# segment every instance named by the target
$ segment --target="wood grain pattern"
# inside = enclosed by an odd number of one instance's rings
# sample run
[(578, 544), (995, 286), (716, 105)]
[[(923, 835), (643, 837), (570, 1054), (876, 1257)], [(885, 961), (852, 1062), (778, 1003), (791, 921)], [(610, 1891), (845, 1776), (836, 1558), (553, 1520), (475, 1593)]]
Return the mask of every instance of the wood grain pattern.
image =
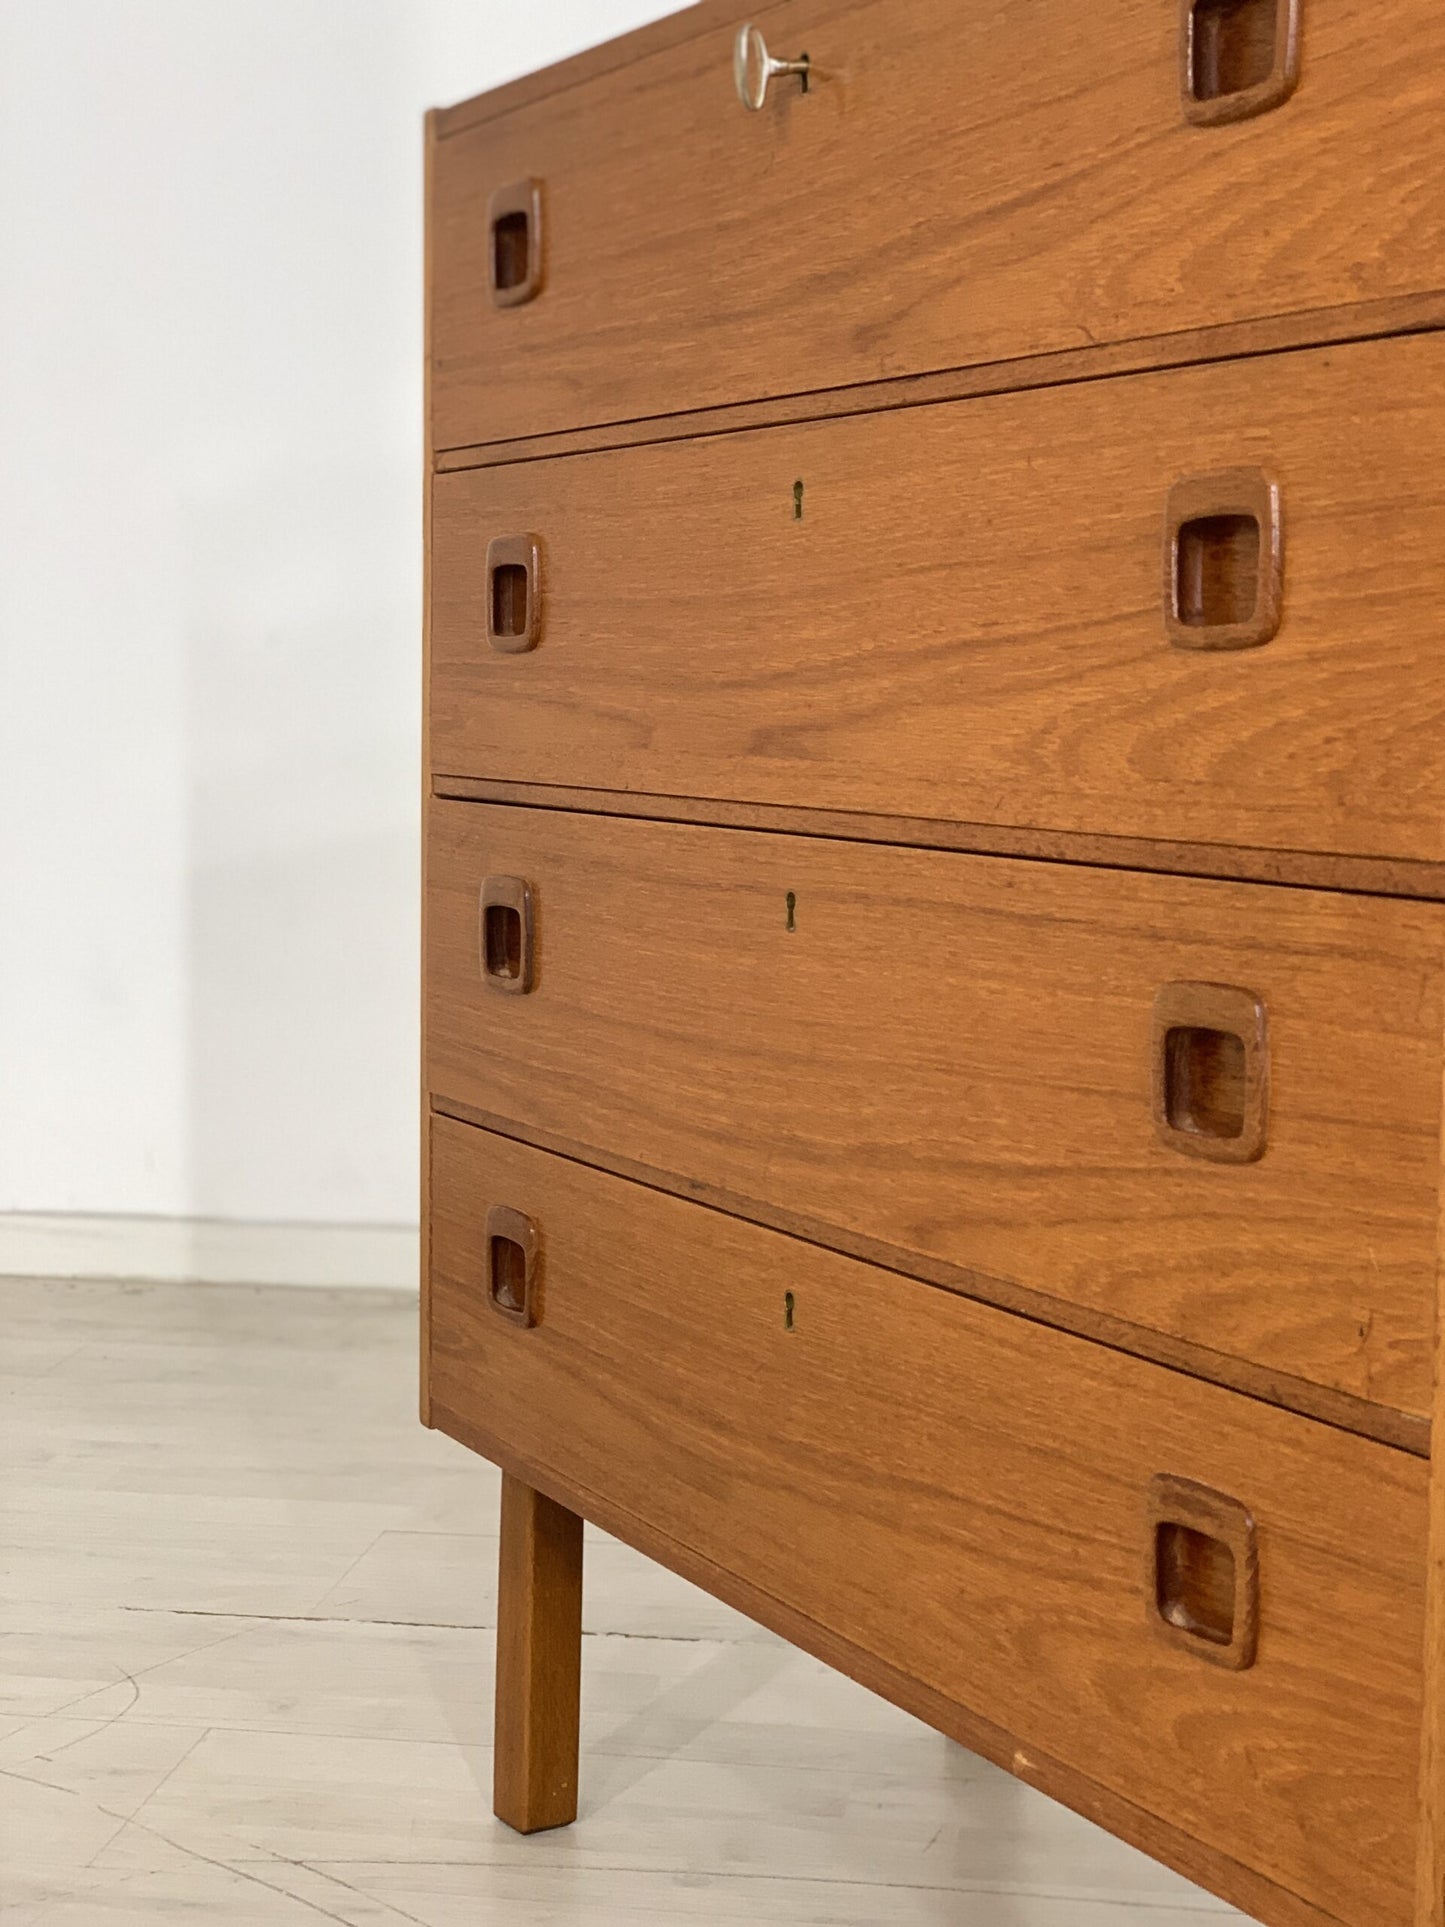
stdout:
[(1445, 295), (1431, 292), (1202, 327), (1103, 345), (882, 380), (791, 396), (676, 411), (671, 414), (439, 450), (432, 459), (437, 472), (520, 462), (819, 420), (1104, 379), (1121, 375), (1436, 330), (1445, 325)]
[[(1430, 612), (1445, 599), (1445, 486), (1432, 453), (1445, 429), (1445, 336), (1433, 335), (724, 438), (442, 476), (434, 482), (432, 761), (439, 781), (473, 777), (1067, 832), (1427, 862), (1445, 859), (1445, 659), (1428, 643)], [(1284, 627), (1263, 648), (1218, 654), (1170, 647), (1158, 564), (1167, 506), (1178, 480), (1247, 456), (1280, 482), (1288, 540)], [(487, 548), (492, 537), (533, 528), (546, 546), (547, 640), (524, 657), (499, 656), (487, 646)]]
[(1031, 858), (1074, 866), (1107, 867), (1431, 901), (1445, 900), (1445, 865), (1317, 853), (1120, 837), (1105, 833), (1056, 832), (1005, 826), (773, 806), (588, 788), (441, 776), (433, 780), (433, 794), (453, 799), (742, 829), (773, 831), (791, 835)]
[[(440, 1411), (499, 1436), (562, 1480), (593, 1490), (950, 1699), (1162, 1819), (1354, 1927), (1398, 1927), (1409, 1901), (1420, 1689), (1426, 1470), (1415, 1460), (1212, 1388), (512, 1144), (439, 1120), (434, 1261), (434, 1381)], [(1258, 1521), (1262, 1608), (1258, 1661), (1248, 1672), (1226, 1673), (1154, 1638), (1141, 1579), (1146, 1485), (1161, 1469), (1238, 1497)], [(504, 1200), (538, 1218), (548, 1242), (548, 1303), (539, 1329), (523, 1333), (492, 1318), (483, 1300), (479, 1227), (489, 1201)], [(799, 1307), (792, 1332), (781, 1317), (785, 1286)], [(1352, 1691), (1339, 1692), (1339, 1654), (1349, 1653)]]
[(1021, 1782), (1068, 1807), (1270, 1927), (1343, 1927), (1338, 1918), (1292, 1895), (1224, 1851), (1201, 1842), (1037, 1748), (1020, 1746), (1015, 1736), (946, 1697), (725, 1566), (711, 1560), (577, 1480), (564, 1478), (524, 1455), (479, 1420), (444, 1411), (438, 1423), (450, 1436), (583, 1516), (603, 1530), (955, 1740), (960, 1745), (1014, 1774)]
[[(732, 8), (705, 4), (429, 120), (429, 702), (424, 1146), (423, 1416), (506, 1465), (496, 1809), (520, 1827), (564, 1824), (575, 1813), (581, 1511), (1277, 1927), (1445, 1927), (1445, 1464), (1322, 1427), (1262, 1399), (1424, 1452), (1445, 1426), (1438, 1370), (1443, 910), (1445, 890), (1445, 684), (1427, 614), (1442, 604), (1444, 341), (1445, 290), (1438, 102), (1445, 15), (1405, 0), (1384, 35), (1367, 0), (1196, 7), (1193, 0), (1038, 0), (973, 12), (941, 0), (768, 0), (758, 11), (776, 52), (808, 52), (811, 74), (747, 116), (731, 92)], [(1164, 507), (1184, 476), (1250, 473), (1283, 509), (1283, 569), (1234, 525), (1165, 536)], [(525, 306), (493, 306), (486, 210), (498, 187), (539, 182), (546, 280)], [(487, 997), (476, 949), (485, 875), (514, 876), (537, 914), (524, 996)], [(488, 1223), (547, 1253), (545, 1294), (489, 1307)], [(487, 543), (527, 531), (544, 632), (487, 593)], [(1253, 1061), (1222, 1023), (1150, 1026), (1167, 983), (1252, 1011)], [(1213, 98), (1231, 61), (1259, 93)]]
[[(1445, 1922), (1445, 1478), (1439, 1458), (1432, 1461), (1431, 1480), (1425, 1660), (1426, 1685), (1418, 1801), (1420, 1830), (1414, 1927), (1441, 1927)], [(1443, 1403), (1437, 1398), (1437, 1415)]]
[[(1178, 10), (1157, 0), (1112, 0), (1088, 9), (1060, 0), (961, 11), (953, 0), (791, 0), (768, 11), (769, 40), (811, 54), (815, 76), (806, 95), (783, 89), (762, 114), (745, 114), (732, 89), (732, 22), (439, 142), (436, 177), (436, 445), (450, 447), (1183, 330), (1440, 290), (1445, 214), (1434, 191), (1442, 140), (1434, 77), (1445, 58), (1445, 16), (1428, 0), (1401, 0), (1385, 36), (1369, 0), (1315, 0), (1308, 11), (1301, 87), (1283, 108), (1231, 127), (1191, 128), (1180, 107)], [(497, 314), (487, 294), (486, 205), (494, 187), (528, 175), (544, 181), (548, 200), (548, 294), (525, 309)]]
[(568, 1825), (576, 1818), (578, 1790), (583, 1543), (581, 1518), (513, 1477), (503, 1481), (500, 1521), (494, 1771), (494, 1811), (506, 1824), (525, 1834)]
[[(1419, 1784), (1420, 1829), (1414, 1927), (1445, 1927), (1445, 1450), (1434, 1452), (1430, 1468), (1425, 1665), (1425, 1699)], [(1441, 1263), (1438, 1271), (1434, 1361), (1434, 1438), (1445, 1439), (1445, 1138), (1442, 1134), (1441, 1183)]]
[(653, 1167), (534, 1124), (522, 1124), (477, 1105), (453, 1099), (439, 1099), (435, 1113), (680, 1198), (696, 1202), (889, 1271), (981, 1300), (1039, 1323), (1212, 1382), (1295, 1413), (1429, 1459), (1431, 1447), (1431, 1417), (1366, 1400), (1265, 1365), (1111, 1316), (1097, 1309), (885, 1243), (877, 1238), (813, 1219), (787, 1206), (738, 1196), (712, 1182)]
[[(999, 1278), (1410, 1413), (1429, 1411), (1440, 1083), (1441, 911), (1404, 903), (440, 802), (433, 805), (431, 948), (427, 969), (431, 1092), (727, 1192), (741, 1211), (757, 1200), (970, 1271), (980, 1292)], [(1269, 1009), (1272, 1060), (1270, 1150), (1256, 1165), (1222, 1167), (1178, 1155), (1157, 1140), (1152, 1114), (1151, 1015), (1159, 984), (1191, 980), (1239, 984)], [(533, 882), (539, 931), (536, 991), (504, 1002), (485, 991), (476, 960), (476, 901), (483, 875), (503, 869)]]

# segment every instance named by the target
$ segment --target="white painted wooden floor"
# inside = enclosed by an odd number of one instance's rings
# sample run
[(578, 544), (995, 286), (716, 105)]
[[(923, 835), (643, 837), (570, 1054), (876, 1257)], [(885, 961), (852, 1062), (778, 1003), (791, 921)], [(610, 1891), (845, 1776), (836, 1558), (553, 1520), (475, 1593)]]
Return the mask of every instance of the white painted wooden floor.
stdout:
[(196, 1922), (268, 1927), (328, 1920), (356, 1927), (686, 1927), (704, 1921), (752, 1927), (1180, 1927), (1242, 1918), (618, 1545), (594, 1535), (587, 1558), (582, 1817), (575, 1828), (522, 1841), (490, 1818), (489, 1800), (496, 1479), (491, 1469), (414, 1422), (414, 1306), (387, 1293), (63, 1284), (0, 1280), (0, 1543), (0, 1919), (10, 1927)]

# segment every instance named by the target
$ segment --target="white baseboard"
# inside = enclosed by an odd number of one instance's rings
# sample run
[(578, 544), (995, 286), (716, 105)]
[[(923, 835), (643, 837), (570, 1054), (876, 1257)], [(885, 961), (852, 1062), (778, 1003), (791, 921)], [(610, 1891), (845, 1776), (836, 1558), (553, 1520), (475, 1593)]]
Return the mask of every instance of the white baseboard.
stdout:
[(239, 1222), (208, 1219), (17, 1213), (0, 1213), (0, 1275), (44, 1278), (416, 1289), (419, 1271), (419, 1232), (411, 1226)]

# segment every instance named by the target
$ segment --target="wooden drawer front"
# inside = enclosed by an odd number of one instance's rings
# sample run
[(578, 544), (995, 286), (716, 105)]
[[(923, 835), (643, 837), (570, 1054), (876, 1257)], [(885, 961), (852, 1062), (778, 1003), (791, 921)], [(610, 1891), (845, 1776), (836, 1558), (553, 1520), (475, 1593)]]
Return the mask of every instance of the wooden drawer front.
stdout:
[[(1445, 658), (1433, 644), (1433, 613), (1445, 599), (1445, 486), (1435, 454), (1445, 433), (1445, 336), (1426, 336), (631, 450), (441, 475), (433, 484), (432, 761), (437, 773), (1183, 841), (1438, 860), (1445, 857)], [(1167, 504), (1184, 481), (1244, 467), (1276, 483), (1284, 545), (1283, 623), (1263, 646), (1214, 650), (1170, 642), (1163, 559)], [(540, 549), (541, 636), (525, 653), (489, 643), (489, 546), (528, 531)], [(1249, 576), (1252, 556), (1210, 554), (1225, 589)]]
[[(1445, 64), (1445, 15), (1434, 0), (1396, 0), (1387, 22), (1368, 0), (1303, 0), (1301, 84), (1284, 104), (1235, 125), (1191, 126), (1181, 103), (1179, 0), (1021, 0), (1007, 7), (960, 7), (955, 0), (796, 0), (759, 14), (771, 47), (816, 63), (807, 94), (782, 81), (760, 114), (742, 110), (730, 72), (736, 23), (437, 141), (432, 192), (434, 442), (448, 447), (1057, 350), (1439, 288), (1445, 217), (1435, 186), (1445, 160), (1436, 78)], [(512, 221), (537, 182), (541, 209), (540, 293), (498, 307), (491, 291), (494, 213)]]
[[(1357, 1927), (1396, 1927), (1407, 1918), (1420, 1720), (1426, 1465), (1408, 1455), (445, 1119), (435, 1121), (432, 1148), (431, 1380), (435, 1417), (553, 1474), (580, 1498), (595, 1494), (743, 1577), (1040, 1750)], [(1170, 1642), (1149, 1599), (1151, 1482), (1160, 1474), (1202, 1483), (1253, 1515), (1259, 1566), (1257, 1660), (1244, 1671), (1207, 1663), (1204, 1640)], [(488, 1302), (486, 1217), (497, 1204), (528, 1215), (541, 1241), (540, 1319), (530, 1330), (497, 1316)]]
[[(429, 1087), (435, 1098), (672, 1178), (765, 1219), (1008, 1301), (1013, 1287), (1164, 1335), (1417, 1415), (1429, 1411), (1441, 1062), (1441, 910), (1401, 901), (463, 803), (435, 803), (431, 815), (428, 987)], [(1154, 1115), (1155, 1003), (1169, 984), (1231, 986), (1266, 1006), (1270, 1081), (1265, 1152), (1254, 1162), (1217, 1162), (1161, 1137)], [(487, 877), (525, 881), (532, 895), (531, 991), (499, 997), (478, 966), (478, 896)]]

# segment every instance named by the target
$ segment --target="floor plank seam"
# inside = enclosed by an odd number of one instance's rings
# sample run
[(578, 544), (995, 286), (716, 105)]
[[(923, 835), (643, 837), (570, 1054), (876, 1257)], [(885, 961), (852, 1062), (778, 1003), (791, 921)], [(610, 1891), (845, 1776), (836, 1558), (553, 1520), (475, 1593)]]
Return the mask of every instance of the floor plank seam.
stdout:
[[(725, 1879), (732, 1884), (745, 1882), (843, 1887), (863, 1892), (908, 1893), (1043, 1898), (1065, 1902), (1085, 1902), (1099, 1897), (1090, 1890), (1078, 1887), (1042, 1887), (1035, 1883), (930, 1883), (864, 1880), (837, 1873), (804, 1874), (696, 1867), (674, 1868), (617, 1862), (607, 1858), (592, 1863), (595, 1870), (613, 1874), (665, 1876), (685, 1871), (689, 1877)], [(1206, 1897), (1174, 1901), (1153, 1896), (1137, 1899), (1107, 1895), (1110, 1906), (1169, 1911), (1189, 1916), (1203, 1914), (1227, 1923), (1239, 1917)], [(355, 1858), (318, 1860), (313, 1866), (390, 1866), (411, 1869), (464, 1869), (515, 1864), (507, 1861), (429, 1859), (423, 1862), (389, 1857)], [(550, 1864), (570, 1868), (587, 1867), (585, 1852)], [(532, 1836), (527, 1849), (527, 1860), (534, 1865), (542, 1858), (536, 1847), (540, 1836)], [(273, 1859), (261, 1855), (254, 1864), (273, 1864)], [(588, 1816), (584, 1813), (577, 1824), (584, 1825)], [(253, 1864), (239, 1859), (236, 1864)]]
[[(303, 1624), (383, 1627), (493, 1634), (497, 1631), (495, 1622), (458, 1622), (380, 1618), (350, 1615), (238, 1613), (217, 1609), (120, 1605), (119, 1611), (153, 1616), (243, 1618), (255, 1624)], [(602, 1638), (646, 1642), (708, 1645), (758, 1643), (729, 1634), (646, 1633), (620, 1629), (584, 1628), (582, 1638)]]
[(26, 1920), (120, 1927), (172, 1918), (259, 1927), (323, 1920), (345, 1927), (472, 1927), (477, 1920), (627, 1927), (640, 1921), (929, 1926), (945, 1918), (978, 1927), (1220, 1927), (1244, 1919), (946, 1739), (594, 1527), (585, 1652), (582, 1817), (575, 1832), (523, 1843), (491, 1817), (493, 1622), (497, 1474), (415, 1423), (412, 1307), (336, 1291), (320, 1317), (312, 1293), (0, 1282), (0, 1297), (24, 1361), (55, 1371), (3, 1375), (5, 1396), (26, 1441), (8, 1499), (24, 1563), (0, 1611), (7, 1680), (0, 1720), (0, 1880)]

